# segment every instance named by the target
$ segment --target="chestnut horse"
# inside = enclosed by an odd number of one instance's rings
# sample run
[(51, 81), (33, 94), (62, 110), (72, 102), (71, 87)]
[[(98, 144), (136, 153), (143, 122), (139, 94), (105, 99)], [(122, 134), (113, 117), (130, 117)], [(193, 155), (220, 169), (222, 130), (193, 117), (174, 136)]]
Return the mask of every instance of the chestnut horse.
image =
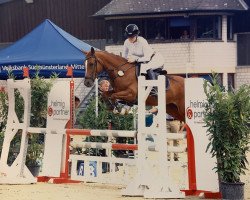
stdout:
[[(124, 58), (105, 51), (95, 51), (92, 46), (91, 51), (87, 52), (83, 51), (86, 56), (85, 65), (85, 86), (89, 87), (93, 86), (95, 78), (97, 77), (100, 72), (106, 71), (109, 76), (111, 85), (113, 89), (112, 91), (104, 92), (103, 94), (105, 98), (109, 98), (113, 103), (118, 99), (132, 104), (137, 101), (138, 88), (138, 84), (136, 75), (135, 70), (135, 64), (128, 63), (126, 59)], [(179, 76), (170, 75), (166, 75), (170, 82), (170, 86), (168, 90), (166, 90), (166, 112), (175, 118), (185, 122), (185, 113), (184, 90), (184, 78)], [(146, 101), (146, 105), (153, 106), (157, 106), (157, 96), (149, 96)]]

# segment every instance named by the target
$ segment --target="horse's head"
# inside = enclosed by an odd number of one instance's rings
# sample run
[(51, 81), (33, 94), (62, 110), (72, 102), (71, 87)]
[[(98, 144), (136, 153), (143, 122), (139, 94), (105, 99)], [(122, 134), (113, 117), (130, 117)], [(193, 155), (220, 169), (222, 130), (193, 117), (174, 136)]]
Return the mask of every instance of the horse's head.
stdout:
[(103, 67), (96, 55), (96, 53), (93, 47), (90, 48), (92, 49), (88, 52), (83, 51), (86, 57), (85, 64), (85, 78), (84, 85), (88, 87), (89, 87), (93, 86), (96, 76), (97, 78), (98, 73), (99, 73), (104, 69), (102, 69)]

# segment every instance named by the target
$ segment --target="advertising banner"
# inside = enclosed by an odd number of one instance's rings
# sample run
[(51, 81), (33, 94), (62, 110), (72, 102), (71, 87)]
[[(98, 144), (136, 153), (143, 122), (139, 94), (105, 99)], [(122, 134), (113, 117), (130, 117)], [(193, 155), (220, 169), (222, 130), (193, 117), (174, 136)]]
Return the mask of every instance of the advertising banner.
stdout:
[(57, 80), (54, 84), (48, 97), (47, 126), (47, 133), (45, 137), (45, 147), (44, 154), (42, 171), (42, 175), (45, 176), (60, 177), (61, 169), (65, 167), (63, 165), (66, 151), (64, 146), (65, 142), (64, 131), (66, 123), (70, 120), (70, 80)]
[(192, 132), (194, 140), (195, 157), (196, 177), (197, 189), (202, 190), (216, 192), (219, 190), (218, 181), (218, 176), (215, 171), (214, 167), (216, 167), (216, 158), (212, 158), (212, 155), (206, 151), (209, 141), (206, 131), (208, 129), (206, 128), (203, 120), (205, 112), (206, 98), (203, 87), (204, 79), (200, 78), (189, 78), (185, 80), (185, 96), (186, 118), (186, 122)]

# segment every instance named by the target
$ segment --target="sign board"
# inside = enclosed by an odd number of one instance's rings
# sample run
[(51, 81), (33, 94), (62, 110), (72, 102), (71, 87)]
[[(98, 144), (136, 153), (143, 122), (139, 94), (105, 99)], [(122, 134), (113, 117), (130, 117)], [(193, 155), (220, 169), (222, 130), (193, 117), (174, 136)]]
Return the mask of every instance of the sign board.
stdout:
[(209, 141), (206, 130), (205, 124), (203, 120), (205, 112), (206, 98), (203, 87), (204, 79), (200, 78), (189, 78), (185, 80), (185, 96), (186, 118), (186, 122), (192, 132), (194, 140), (195, 157), (196, 177), (197, 190), (202, 190), (214, 192), (218, 192), (219, 190), (218, 180), (218, 176), (215, 171), (214, 167), (216, 167), (216, 158), (212, 158), (212, 156), (209, 152), (206, 152), (207, 144), (208, 146)]
[(43, 176), (48, 176), (59, 177), (62, 168), (64, 168), (63, 162), (64, 164), (65, 152), (66, 152), (64, 144), (65, 137), (63, 137), (65, 126), (70, 118), (70, 80), (57, 80), (54, 84), (48, 97), (48, 101), (47, 124), (47, 133), (45, 139), (45, 147), (43, 160), (42, 173)]
[(48, 97), (48, 101), (47, 120), (47, 128), (51, 129), (52, 130), (60, 129), (64, 129), (66, 124), (70, 118), (70, 81), (57, 80), (54, 84)]

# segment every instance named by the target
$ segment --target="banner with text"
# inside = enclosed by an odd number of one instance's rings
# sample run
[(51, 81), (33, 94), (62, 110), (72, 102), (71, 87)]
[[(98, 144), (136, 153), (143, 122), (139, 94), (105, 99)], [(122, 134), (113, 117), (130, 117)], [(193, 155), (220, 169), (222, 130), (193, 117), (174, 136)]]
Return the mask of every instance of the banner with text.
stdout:
[(205, 112), (206, 98), (203, 87), (204, 79), (200, 78), (189, 78), (185, 80), (185, 96), (186, 118), (186, 123), (190, 128), (194, 137), (195, 153), (196, 178), (197, 188), (199, 190), (212, 191), (216, 192), (219, 190), (218, 181), (218, 176), (214, 168), (216, 165), (216, 158), (212, 158), (212, 155), (208, 152), (206, 150), (209, 140), (206, 132), (207, 128), (206, 128), (203, 120)]

